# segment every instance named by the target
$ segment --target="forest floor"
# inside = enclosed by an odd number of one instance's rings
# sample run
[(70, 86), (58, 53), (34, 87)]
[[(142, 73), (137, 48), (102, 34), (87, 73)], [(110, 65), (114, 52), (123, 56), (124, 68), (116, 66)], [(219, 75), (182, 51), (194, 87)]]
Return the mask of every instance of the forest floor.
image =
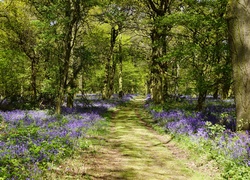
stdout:
[(212, 161), (207, 161), (205, 157), (193, 157), (194, 153), (189, 153), (189, 151), (182, 149), (176, 142), (172, 141), (170, 136), (165, 134), (161, 134), (153, 130), (153, 128), (146, 122), (150, 121), (150, 118), (146, 119), (143, 113), (147, 113), (143, 109), (143, 99), (136, 98), (136, 99), (124, 106), (119, 107), (112, 116), (109, 126), (108, 132), (101, 136), (94, 136), (89, 138), (94, 139), (94, 143), (83, 152), (68, 159), (59, 166), (51, 171), (47, 179), (78, 179), (101, 180), (185, 180), (189, 179), (196, 180), (219, 179), (219, 171)]

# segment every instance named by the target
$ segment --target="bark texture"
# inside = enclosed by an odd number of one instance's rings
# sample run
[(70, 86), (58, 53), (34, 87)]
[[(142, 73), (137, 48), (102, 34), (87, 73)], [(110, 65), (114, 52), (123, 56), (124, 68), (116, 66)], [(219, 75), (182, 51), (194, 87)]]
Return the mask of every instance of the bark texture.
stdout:
[(234, 89), (236, 106), (237, 120), (236, 126), (237, 130), (250, 130), (250, 1), (242, 0), (232, 0), (228, 2), (227, 16), (229, 28), (229, 38), (231, 54), (233, 69)]
[(167, 33), (171, 28), (172, 27), (163, 26), (159, 26), (158, 24), (158, 20), (162, 18), (167, 14), (170, 14), (170, 8), (171, 2), (170, 2), (166, 0), (160, 0), (157, 4), (155, 1), (149, 0), (147, 2), (147, 6), (150, 8), (153, 21), (153, 27), (151, 30), (152, 53), (152, 57), (150, 66), (150, 88), (151, 96), (154, 102), (157, 103), (161, 103), (165, 100), (164, 99), (168, 93), (168, 81), (165, 75), (168, 69), (166, 63), (159, 61), (159, 59), (164, 57), (166, 55), (167, 51), (167, 44), (166, 39)]

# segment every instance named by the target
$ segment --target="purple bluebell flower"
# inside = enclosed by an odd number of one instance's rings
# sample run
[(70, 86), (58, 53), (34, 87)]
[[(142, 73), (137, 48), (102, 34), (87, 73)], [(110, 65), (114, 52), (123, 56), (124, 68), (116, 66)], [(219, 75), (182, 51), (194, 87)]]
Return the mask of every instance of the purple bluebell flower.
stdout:
[(7, 160), (16, 159), (20, 161), (20, 166), (24, 166), (31, 175), (29, 176), (41, 174), (40, 164), (51, 161), (55, 161), (60, 154), (64, 154), (64, 150), (72, 150), (73, 146), (77, 145), (76, 141), (78, 137), (83, 137), (89, 128), (99, 121), (105, 120), (100, 116), (110, 108), (114, 107), (124, 102), (129, 100), (134, 97), (130, 95), (128, 96), (124, 96), (124, 99), (118, 101), (112, 100), (105, 101), (92, 98), (90, 104), (80, 102), (74, 102), (75, 107), (73, 108), (62, 107), (62, 116), (51, 115), (47, 110), (28, 110), (0, 111), (1, 123), (4, 122), (5, 128), (1, 131), (0, 138), (0, 165), (6, 165), (10, 179), (15, 177), (15, 173), (12, 172), (11, 165)]
[[(199, 143), (202, 139), (210, 142), (213, 147), (219, 154), (223, 154), (225, 157), (230, 158), (240, 163), (249, 164), (250, 154), (250, 139), (249, 132), (243, 133), (235, 133), (235, 124), (236, 120), (235, 111), (235, 104), (225, 104), (221, 105), (211, 104), (207, 105), (203, 111), (199, 112), (194, 112), (196, 111), (174, 109), (166, 111), (162, 111), (158, 112), (154, 110), (153, 106), (151, 107), (152, 103), (146, 102), (145, 108), (151, 113), (153, 117), (159, 125), (166, 127), (167, 131), (171, 133), (176, 134), (186, 135), (190, 137), (194, 142)], [(206, 124), (210, 124), (209, 126)]]

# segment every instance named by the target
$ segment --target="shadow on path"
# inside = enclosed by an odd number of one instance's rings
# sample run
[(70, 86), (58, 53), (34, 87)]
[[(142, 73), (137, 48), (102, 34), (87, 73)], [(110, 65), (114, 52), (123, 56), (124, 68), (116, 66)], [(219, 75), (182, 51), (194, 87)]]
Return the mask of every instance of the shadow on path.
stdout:
[[(90, 179), (107, 179), (142, 180), (161, 180), (172, 179), (176, 180), (197, 179), (215, 179), (205, 174), (204, 176), (201, 172), (197, 172), (189, 166), (188, 159), (184, 160), (185, 156), (185, 152), (175, 148), (173, 144), (167, 144), (172, 139), (167, 135), (159, 135), (146, 125), (141, 119), (138, 111), (142, 111), (143, 103), (142, 99), (136, 99), (124, 107), (121, 107), (116, 113), (111, 122), (110, 134), (105, 137), (108, 141), (104, 146), (99, 147), (99, 151), (94, 158), (97, 158), (95, 160), (96, 166), (90, 163), (87, 170)], [(175, 153), (179, 153), (182, 158), (176, 158)]]
[[(142, 113), (146, 113), (143, 109), (143, 99), (136, 98), (135, 100), (119, 108), (112, 117), (109, 128), (109, 133), (102, 137), (97, 137), (97, 142), (75, 160), (73, 164), (72, 171), (66, 171), (70, 176), (61, 179), (78, 179), (101, 180), (179, 180), (196, 179), (198, 180), (217, 179), (212, 172), (207, 172), (203, 174), (200, 169), (195, 168), (194, 164), (188, 157), (184, 151), (179, 149), (175, 144), (171, 142), (171, 138), (167, 135), (160, 135), (147, 125), (142, 118)], [(67, 163), (70, 165), (71, 161), (65, 163), (65, 167)]]

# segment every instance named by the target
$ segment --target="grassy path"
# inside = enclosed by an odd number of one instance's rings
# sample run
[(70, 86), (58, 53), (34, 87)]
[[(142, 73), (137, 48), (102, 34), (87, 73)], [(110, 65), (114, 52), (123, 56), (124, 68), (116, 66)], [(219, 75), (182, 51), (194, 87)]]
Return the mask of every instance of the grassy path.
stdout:
[(204, 179), (216, 179), (215, 174), (209, 170), (202, 172), (202, 168), (197, 168), (184, 152), (175, 146), (168, 135), (160, 135), (149, 127), (143, 122), (139, 112), (142, 112), (142, 100), (137, 98), (134, 102), (129, 103), (126, 107), (122, 107), (116, 111), (110, 122), (109, 133), (101, 137), (97, 137), (96, 144), (89, 148), (88, 153), (84, 153), (73, 161), (75, 162), (70, 166), (71, 161), (65, 162), (64, 166), (72, 167), (71, 172), (64, 167), (64, 175), (68, 170), (68, 176), (60, 179), (80, 179), (103, 180), (107, 179), (122, 180), (178, 180), (195, 179), (199, 180)]

